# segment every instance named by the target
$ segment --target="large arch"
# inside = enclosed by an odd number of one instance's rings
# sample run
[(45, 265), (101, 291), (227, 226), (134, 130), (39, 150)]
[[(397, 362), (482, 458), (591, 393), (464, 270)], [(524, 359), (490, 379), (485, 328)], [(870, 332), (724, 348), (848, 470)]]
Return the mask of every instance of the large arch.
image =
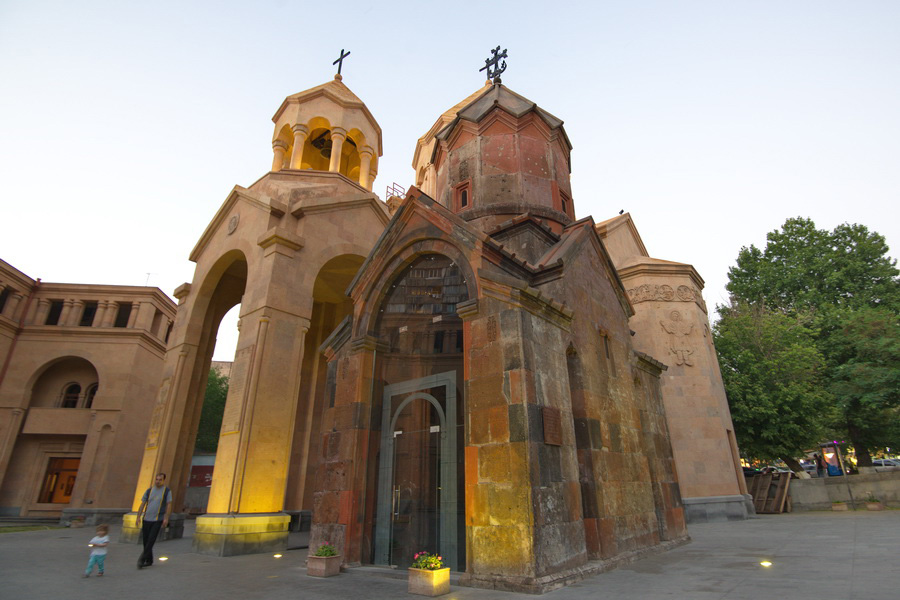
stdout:
[(374, 322), (378, 315), (378, 309), (390, 291), (393, 280), (399, 277), (405, 268), (422, 256), (432, 254), (445, 256), (460, 268), (464, 285), (466, 286), (468, 298), (478, 298), (480, 293), (480, 285), (464, 250), (451, 241), (433, 238), (422, 238), (409, 242), (392, 255), (389, 259), (383, 262), (380, 271), (366, 283), (365, 287), (358, 294), (359, 302), (355, 315), (353, 337), (374, 335)]
[[(242, 250), (232, 249), (218, 258), (209, 269), (197, 288), (185, 326), (183, 343), (196, 346), (192, 364), (184, 366), (189, 379), (187, 397), (184, 404), (180, 427), (173, 427), (166, 445), (174, 449), (172, 468), (168, 478), (176, 508), (184, 506), (186, 490), (203, 404), (208, 375), (215, 347), (218, 329), (225, 314), (242, 301), (248, 278), (248, 262)], [(160, 455), (152, 471), (164, 470)]]
[(78, 386), (78, 394), (74, 406), (66, 406), (70, 408), (84, 408), (87, 390), (100, 383), (98, 372), (94, 364), (85, 358), (76, 356), (65, 356), (49, 361), (36, 370), (31, 379), (28, 407), (57, 408), (63, 407), (62, 399), (67, 389)]
[[(345, 292), (365, 260), (362, 254), (345, 253), (333, 256), (322, 264), (316, 276), (313, 286), (310, 327), (306, 335), (301, 372), (301, 387), (292, 446), (291, 459), (285, 503), (285, 511), (312, 510), (315, 475), (319, 457), (318, 440), (312, 433), (319, 431), (324, 404), (327, 370), (326, 361), (320, 350), (321, 344), (352, 311), (352, 302)], [(305, 304), (307, 299), (299, 299), (298, 304)], [(332, 252), (340, 249), (328, 248)]]
[[(452, 244), (431, 242), (411, 245), (398, 252), (384, 271), (379, 292), (371, 295), (370, 325), (366, 330), (378, 341), (371, 400), (373, 426), (367, 471), (367, 485), (377, 499), (366, 512), (367, 526), (374, 541), (373, 563), (402, 566), (410, 564), (413, 554), (425, 547), (437, 549), (455, 570), (465, 563), (464, 449), (465, 445), (464, 343), (462, 322), (456, 307), (470, 298), (469, 268)], [(459, 260), (454, 260), (438, 250), (451, 251)]]

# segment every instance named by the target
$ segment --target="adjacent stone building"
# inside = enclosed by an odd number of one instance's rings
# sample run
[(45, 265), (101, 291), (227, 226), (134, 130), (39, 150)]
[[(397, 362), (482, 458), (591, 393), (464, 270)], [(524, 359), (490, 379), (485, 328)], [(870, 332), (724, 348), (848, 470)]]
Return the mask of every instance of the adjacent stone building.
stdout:
[(142, 448), (137, 440), (145, 439), (152, 405), (158, 388), (165, 351), (165, 341), (175, 317), (175, 305), (157, 288), (87, 284), (46, 283), (31, 278), (0, 260), (0, 515), (12, 517), (85, 517), (87, 521), (116, 519), (129, 508)]

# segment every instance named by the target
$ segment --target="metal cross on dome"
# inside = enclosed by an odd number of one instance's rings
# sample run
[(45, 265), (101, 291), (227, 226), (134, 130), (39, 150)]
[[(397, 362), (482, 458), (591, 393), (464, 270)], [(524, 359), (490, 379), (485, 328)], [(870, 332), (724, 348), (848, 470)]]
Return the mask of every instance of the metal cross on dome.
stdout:
[(338, 65), (338, 73), (336, 74), (340, 75), (341, 73), (342, 63), (343, 59), (347, 57), (350, 53), (349, 51), (345, 53), (343, 48), (342, 50), (339, 58), (333, 62), (333, 65)]
[(499, 45), (494, 49), (492, 51), (492, 57), (485, 60), (485, 66), (478, 70), (481, 71), (487, 70), (487, 78), (491, 80), (495, 84), (501, 83), (500, 75), (505, 71), (507, 66), (504, 59), (500, 65), (500, 60), (507, 58), (507, 48), (500, 52), (500, 47)]

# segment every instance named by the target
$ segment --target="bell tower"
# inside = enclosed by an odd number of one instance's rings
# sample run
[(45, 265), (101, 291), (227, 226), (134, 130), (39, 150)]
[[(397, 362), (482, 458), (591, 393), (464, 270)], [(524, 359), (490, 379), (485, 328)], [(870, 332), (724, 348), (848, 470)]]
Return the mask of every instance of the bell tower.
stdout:
[(378, 158), (383, 154), (381, 129), (366, 106), (343, 82), (341, 74), (336, 74), (332, 81), (287, 97), (272, 118), (275, 125), (272, 142), (273, 154), (272, 173), (284, 170), (308, 170), (338, 172), (370, 191), (378, 170)]

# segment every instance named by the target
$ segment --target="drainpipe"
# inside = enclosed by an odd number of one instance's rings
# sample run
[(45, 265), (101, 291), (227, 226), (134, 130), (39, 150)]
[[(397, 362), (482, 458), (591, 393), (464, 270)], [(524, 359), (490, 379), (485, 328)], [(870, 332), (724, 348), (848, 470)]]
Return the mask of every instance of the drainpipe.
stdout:
[(4, 363), (0, 372), (0, 386), (1, 388), (9, 367), (9, 365), (20, 335), (24, 327), (26, 317), (34, 297), (41, 282), (39, 277), (32, 286), (27, 298), (15, 333), (8, 352), (5, 358)]

